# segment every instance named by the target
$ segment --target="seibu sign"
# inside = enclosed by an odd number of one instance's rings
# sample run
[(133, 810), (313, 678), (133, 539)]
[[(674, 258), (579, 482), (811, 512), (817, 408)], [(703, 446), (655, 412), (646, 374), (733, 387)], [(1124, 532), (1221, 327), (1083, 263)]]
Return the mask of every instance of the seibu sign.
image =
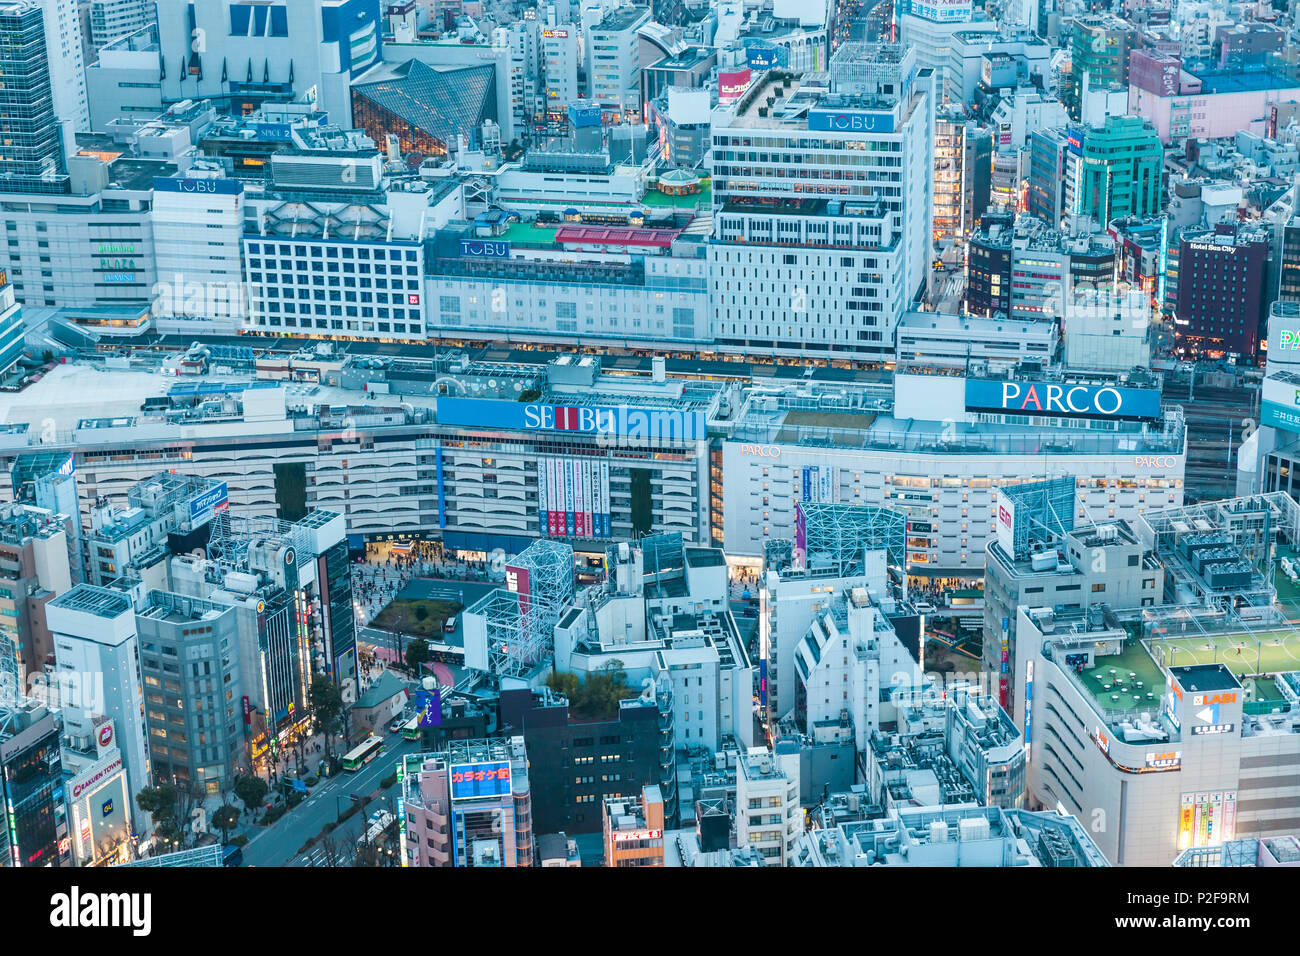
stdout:
[(1151, 389), (1045, 382), (1030, 382), (966, 379), (965, 406), (968, 411), (999, 411), (1049, 416), (1130, 419), (1157, 419), (1160, 414), (1160, 391)]

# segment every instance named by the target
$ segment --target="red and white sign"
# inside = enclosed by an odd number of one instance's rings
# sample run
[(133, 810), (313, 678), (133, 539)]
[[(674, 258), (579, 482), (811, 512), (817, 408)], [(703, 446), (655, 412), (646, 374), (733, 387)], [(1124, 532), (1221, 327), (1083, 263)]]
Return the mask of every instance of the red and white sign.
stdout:
[(114, 735), (113, 726), (111, 723), (105, 723), (100, 728), (98, 734), (98, 740), (101, 747), (107, 747), (112, 743)]
[(748, 88), (751, 82), (751, 71), (748, 67), (742, 70), (725, 72), (720, 71), (718, 75), (719, 92), (718, 101), (720, 105), (727, 105), (741, 98)]
[(77, 799), (83, 794), (91, 791), (97, 783), (102, 782), (116, 773), (123, 767), (122, 760), (119, 755), (98, 771), (94, 771), (85, 781), (74, 781), (72, 787), (72, 799)]
[(612, 833), (613, 842), (623, 842), (637, 840), (650, 840), (662, 838), (662, 830), (656, 829), (646, 829), (648, 830), (616, 831)]

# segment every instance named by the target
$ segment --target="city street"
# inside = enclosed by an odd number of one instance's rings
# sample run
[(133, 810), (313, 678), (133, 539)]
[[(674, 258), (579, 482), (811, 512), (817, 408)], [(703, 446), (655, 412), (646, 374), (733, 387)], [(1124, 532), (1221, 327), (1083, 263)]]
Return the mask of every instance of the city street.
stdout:
[[(402, 756), (419, 751), (420, 741), (409, 741), (396, 734), (387, 734), (387, 748), (384, 753), (355, 773), (344, 771), (319, 783), (304, 801), (270, 827), (258, 827), (258, 832), (244, 848), (245, 864), (251, 866), (310, 865), (311, 853), (299, 854), (299, 850), (307, 839), (318, 836), (323, 827), (351, 805), (350, 797), (369, 794), (379, 788), (381, 780), (393, 773)], [(334, 841), (341, 851), (346, 851), (363, 834), (367, 815), (374, 810), (387, 806), (390, 794), (395, 805), (397, 791), (396, 786), (369, 804), (363, 814), (360, 810), (332, 831)]]
[[(411, 600), (431, 600), (456, 601), (468, 608), (492, 590), (504, 586), (500, 583), (477, 580), (460, 580), (425, 578), (417, 578), (408, 582), (395, 593), (396, 598)], [(400, 638), (392, 632), (362, 625), (358, 630), (359, 638), (366, 643), (395, 651), (402, 656), (413, 635), (402, 634)], [(463, 624), (458, 614), (454, 632), (440, 634), (434, 639), (456, 647), (463, 646)], [(394, 598), (390, 597), (374, 612), (376, 614)], [(374, 620), (372, 615), (365, 620)]]

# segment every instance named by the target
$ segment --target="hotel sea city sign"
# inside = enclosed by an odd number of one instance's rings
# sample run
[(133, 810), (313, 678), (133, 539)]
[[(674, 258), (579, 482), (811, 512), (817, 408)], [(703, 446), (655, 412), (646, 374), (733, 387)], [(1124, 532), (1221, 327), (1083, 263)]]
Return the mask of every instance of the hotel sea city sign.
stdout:
[(992, 411), (1043, 416), (1135, 420), (1157, 419), (1160, 415), (1160, 391), (1151, 389), (1045, 382), (966, 379), (965, 406), (968, 411)]
[(808, 112), (808, 130), (813, 131), (854, 132), (869, 133), (894, 133), (894, 117), (892, 112), (884, 111), (813, 109)]
[(541, 432), (570, 432), (592, 435), (611, 435), (631, 439), (685, 441), (703, 440), (706, 436), (705, 416), (702, 411), (661, 408), (641, 408), (629, 406), (568, 406), (489, 399), (469, 399), (442, 397), (437, 401), (437, 416), (439, 424), (513, 429)]

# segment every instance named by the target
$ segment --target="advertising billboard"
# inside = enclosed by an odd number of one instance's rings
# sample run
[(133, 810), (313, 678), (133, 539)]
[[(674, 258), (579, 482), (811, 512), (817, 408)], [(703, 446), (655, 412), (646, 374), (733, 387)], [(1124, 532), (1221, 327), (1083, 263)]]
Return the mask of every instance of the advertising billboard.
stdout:
[(452, 801), (499, 797), (511, 794), (510, 764), (507, 760), (480, 763), (451, 765), (450, 770), (451, 796)]
[(1187, 792), (1181, 795), (1178, 846), (1180, 851), (1189, 848), (1212, 847), (1235, 838), (1235, 824), (1237, 791)]
[(965, 390), (965, 407), (967, 411), (987, 411), (1046, 416), (1130, 420), (1157, 420), (1161, 413), (1160, 390), (1154, 389), (1047, 382), (990, 380), (967, 378)]
[(734, 71), (718, 71), (718, 101), (720, 105), (727, 105), (740, 99), (749, 87), (753, 73), (748, 67), (743, 69)]
[(441, 725), (442, 714), (441, 707), (440, 689), (436, 688), (431, 691), (421, 690), (416, 693), (416, 708), (419, 716), (418, 727), (431, 727)]
[(1008, 556), (1015, 558), (1014, 539), (1015, 515), (1015, 503), (1003, 490), (999, 489), (996, 496), (997, 515), (995, 525), (996, 536), (998, 544)]
[(746, 62), (749, 67), (762, 70), (788, 67), (789, 54), (787, 48), (765, 41), (754, 41), (745, 44)]
[(196, 528), (207, 524), (217, 514), (227, 510), (229, 506), (228, 495), (228, 488), (226, 482), (222, 482), (191, 500), (189, 514), (191, 527)]
[[(1261, 424), (1300, 434), (1300, 389), (1277, 378), (1271, 376), (1264, 379), (1261, 392)], [(1270, 363), (1274, 357), (1270, 352)]]
[(650, 442), (705, 440), (705, 412), (691, 409), (659, 408), (644, 408), (629, 406), (564, 406), (539, 403), (525, 403), (505, 400), (441, 397), (436, 405), (439, 424), (546, 432), (565, 431), (591, 435), (611, 435)]
[(528, 569), (511, 565), (505, 565), (505, 582), (508, 591), (518, 594), (521, 610), (527, 609), (530, 592), (530, 577)]

